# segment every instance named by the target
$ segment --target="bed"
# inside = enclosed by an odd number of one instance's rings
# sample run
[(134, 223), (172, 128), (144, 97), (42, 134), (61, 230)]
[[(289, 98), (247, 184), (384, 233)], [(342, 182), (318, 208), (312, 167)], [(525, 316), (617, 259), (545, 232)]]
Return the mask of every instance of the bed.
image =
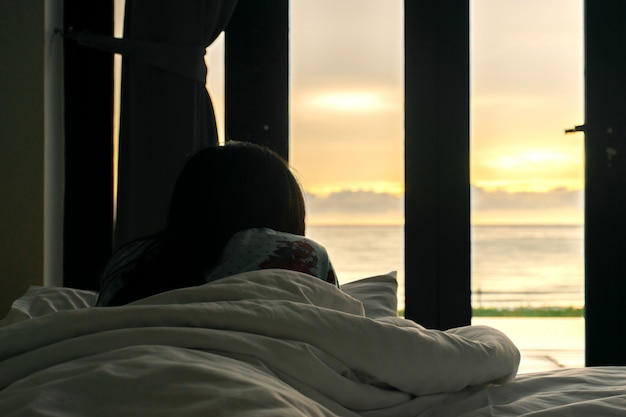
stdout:
[(179, 289), (149, 297), (121, 307), (93, 307), (97, 293), (67, 288), (31, 287), (13, 306), (0, 325), (0, 416), (30, 416), (320, 416), (605, 416), (626, 414), (626, 368), (612, 367), (573, 369), (517, 375), (520, 353), (507, 336), (491, 327), (470, 326), (444, 331), (426, 329), (396, 315), (396, 282), (393, 274), (370, 277), (343, 286), (341, 290), (320, 280), (298, 272), (271, 269), (230, 276), (199, 287)]

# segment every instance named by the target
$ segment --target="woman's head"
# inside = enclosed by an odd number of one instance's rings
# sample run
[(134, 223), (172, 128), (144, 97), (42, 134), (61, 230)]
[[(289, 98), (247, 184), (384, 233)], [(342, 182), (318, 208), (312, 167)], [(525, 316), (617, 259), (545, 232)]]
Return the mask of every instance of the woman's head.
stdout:
[(286, 163), (279, 155), (267, 148), (249, 143), (241, 142), (229, 142), (224, 146), (216, 146), (203, 149), (192, 156), (185, 165), (178, 179), (171, 200), (168, 229), (172, 232), (193, 236), (213, 241), (212, 245), (215, 249), (223, 247), (232, 235), (239, 231), (251, 228), (263, 227), (304, 236), (305, 226), (305, 209), (303, 195), (298, 183)]
[(205, 282), (206, 269), (216, 263), (220, 254), (230, 238), (239, 231), (255, 228), (267, 228), (298, 235), (304, 235), (305, 212), (303, 195), (299, 186), (284, 160), (267, 148), (247, 143), (232, 142), (222, 147), (210, 147), (197, 152), (187, 161), (177, 181), (171, 200), (167, 232), (132, 243), (115, 254), (103, 276), (100, 305), (120, 305), (158, 293), (178, 288), (199, 285)]

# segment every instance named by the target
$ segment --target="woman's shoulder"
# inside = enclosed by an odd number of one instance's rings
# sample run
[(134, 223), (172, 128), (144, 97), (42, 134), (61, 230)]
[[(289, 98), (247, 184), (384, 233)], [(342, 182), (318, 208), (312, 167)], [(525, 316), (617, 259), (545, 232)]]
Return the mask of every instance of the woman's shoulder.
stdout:
[(119, 270), (127, 268), (136, 263), (139, 259), (148, 254), (158, 251), (159, 248), (163, 246), (168, 239), (168, 235), (163, 234), (153, 235), (136, 239), (123, 245), (112, 254), (107, 263), (104, 274), (112, 274)]
[(114, 301), (119, 295), (123, 289), (129, 286), (129, 280), (135, 276), (135, 271), (148, 261), (158, 258), (163, 249), (167, 244), (169, 237), (164, 234), (159, 234), (140, 238), (127, 243), (123, 245), (112, 254), (103, 270), (100, 281), (100, 286), (97, 305), (101, 306), (123, 303)]

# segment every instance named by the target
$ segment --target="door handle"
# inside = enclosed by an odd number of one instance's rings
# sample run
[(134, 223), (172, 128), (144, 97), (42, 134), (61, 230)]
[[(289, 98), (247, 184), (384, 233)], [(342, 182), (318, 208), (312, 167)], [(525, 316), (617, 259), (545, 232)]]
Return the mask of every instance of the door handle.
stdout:
[(566, 134), (580, 132), (584, 132), (585, 130), (585, 126), (584, 124), (582, 125), (578, 125), (573, 128), (567, 129), (565, 131)]

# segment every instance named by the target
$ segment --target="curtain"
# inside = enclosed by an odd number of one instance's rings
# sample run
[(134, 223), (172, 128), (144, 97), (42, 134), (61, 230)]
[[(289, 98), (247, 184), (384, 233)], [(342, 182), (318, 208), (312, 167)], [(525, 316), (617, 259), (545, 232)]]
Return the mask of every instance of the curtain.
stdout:
[(122, 55), (122, 88), (119, 145), (117, 212), (114, 240), (116, 248), (134, 239), (159, 232), (165, 228), (170, 197), (177, 177), (188, 155), (206, 146), (217, 144), (217, 129), (211, 100), (205, 86), (207, 70), (204, 60), (206, 49), (225, 28), (237, 4), (237, 0), (187, 0), (180, 2), (165, 0), (126, 0), (123, 40), (74, 29), (66, 33), (66, 37), (84, 46)]
[(204, 61), (205, 50), (224, 29), (236, 5), (236, 0), (202, 0), (175, 2), (168, 0), (126, 0), (124, 30), (125, 50), (123, 58), (117, 208), (117, 218), (115, 230), (115, 247), (119, 246), (133, 239), (160, 231), (165, 227), (170, 195), (179, 172), (187, 156), (200, 148), (217, 143), (217, 130), (211, 101), (205, 86), (207, 70)]

